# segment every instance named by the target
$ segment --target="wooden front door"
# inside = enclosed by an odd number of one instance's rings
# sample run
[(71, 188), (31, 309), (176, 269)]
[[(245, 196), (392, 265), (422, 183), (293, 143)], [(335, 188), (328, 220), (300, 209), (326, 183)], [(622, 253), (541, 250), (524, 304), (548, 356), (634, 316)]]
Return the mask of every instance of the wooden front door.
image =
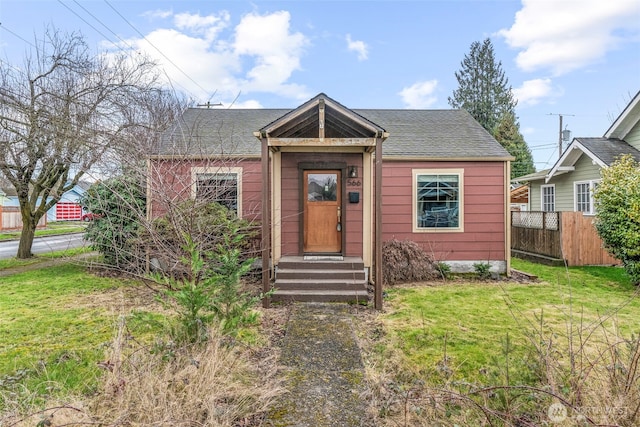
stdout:
[(303, 183), (304, 213), (303, 218), (304, 224), (303, 249), (305, 253), (340, 253), (342, 249), (342, 236), (341, 175), (341, 170), (305, 170), (303, 174)]

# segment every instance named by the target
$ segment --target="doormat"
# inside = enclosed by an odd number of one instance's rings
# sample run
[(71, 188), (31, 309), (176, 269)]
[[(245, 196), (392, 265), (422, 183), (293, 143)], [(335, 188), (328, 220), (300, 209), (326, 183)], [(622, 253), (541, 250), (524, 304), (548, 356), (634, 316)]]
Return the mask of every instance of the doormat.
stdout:
[(326, 255), (328, 256), (316, 255), (305, 255), (303, 260), (314, 261), (343, 261), (343, 256), (334, 256)]

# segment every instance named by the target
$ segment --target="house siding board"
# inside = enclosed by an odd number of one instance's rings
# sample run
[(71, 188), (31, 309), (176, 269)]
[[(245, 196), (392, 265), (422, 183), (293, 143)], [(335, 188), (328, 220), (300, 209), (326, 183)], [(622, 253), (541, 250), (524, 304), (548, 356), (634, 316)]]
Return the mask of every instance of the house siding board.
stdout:
[[(574, 188), (576, 182), (580, 182), (600, 179), (600, 168), (597, 164), (593, 164), (592, 160), (589, 156), (582, 154), (575, 164), (575, 171), (557, 175), (550, 180), (548, 184), (555, 184), (556, 206), (556, 211), (575, 211)], [(540, 210), (541, 200), (541, 193), (540, 186), (545, 185), (543, 181), (538, 181), (532, 187), (532, 211)]]
[(626, 137), (625, 136), (625, 141), (632, 146), (637, 149), (640, 150), (640, 121), (639, 120), (633, 127)]
[(545, 184), (542, 179), (541, 181), (536, 181), (530, 184), (529, 208), (530, 211), (541, 211), (541, 185)]
[(152, 217), (157, 218), (167, 213), (167, 204), (188, 200), (192, 195), (191, 170), (195, 167), (207, 167), (216, 168), (239, 167), (243, 169), (242, 180), (242, 217), (251, 220), (259, 220), (262, 189), (261, 170), (260, 160), (240, 160), (230, 161), (204, 160), (183, 160), (153, 159), (151, 163), (150, 178), (149, 184), (151, 193), (151, 207)]
[[(299, 171), (299, 163), (317, 163), (320, 168), (323, 163), (342, 163), (349, 166), (354, 165), (358, 167), (359, 173), (362, 173), (362, 153), (306, 153), (284, 152), (282, 156), (281, 174), (282, 192), (281, 200), (282, 206), (281, 237), (282, 255), (300, 255), (300, 234), (302, 217), (300, 178)], [(360, 203), (349, 203), (347, 194), (343, 194), (345, 202), (342, 209), (343, 221), (343, 231), (346, 235), (344, 240), (345, 244), (343, 252), (345, 256), (362, 256), (362, 250), (363, 204), (368, 202), (362, 199), (362, 186), (352, 186), (346, 185), (345, 192), (360, 192)], [(362, 177), (358, 178), (362, 183)]]
[[(437, 260), (448, 261), (468, 261), (491, 260), (504, 261), (506, 257), (504, 244), (505, 240), (504, 220), (505, 210), (504, 162), (447, 162), (385, 161), (383, 165), (383, 182), (382, 203), (383, 227), (382, 234), (384, 242), (393, 239), (415, 241)], [(413, 199), (412, 189), (413, 169), (464, 169), (464, 232), (413, 232)]]

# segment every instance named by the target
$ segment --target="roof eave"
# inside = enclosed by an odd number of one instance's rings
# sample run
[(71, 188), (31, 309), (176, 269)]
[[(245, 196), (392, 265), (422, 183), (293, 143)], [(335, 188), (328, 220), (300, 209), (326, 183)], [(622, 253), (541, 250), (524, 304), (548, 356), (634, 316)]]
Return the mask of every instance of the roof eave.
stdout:
[(579, 142), (579, 139), (575, 138), (574, 139), (565, 151), (560, 159), (553, 166), (545, 178), (545, 183), (547, 183), (554, 177), (565, 173), (572, 172), (575, 168), (575, 164), (582, 154), (585, 154), (601, 167), (606, 167), (605, 163), (589, 149)]
[(604, 134), (604, 138), (615, 138), (624, 140), (633, 127), (640, 121), (640, 91), (638, 91), (634, 97), (629, 103), (618, 117)]

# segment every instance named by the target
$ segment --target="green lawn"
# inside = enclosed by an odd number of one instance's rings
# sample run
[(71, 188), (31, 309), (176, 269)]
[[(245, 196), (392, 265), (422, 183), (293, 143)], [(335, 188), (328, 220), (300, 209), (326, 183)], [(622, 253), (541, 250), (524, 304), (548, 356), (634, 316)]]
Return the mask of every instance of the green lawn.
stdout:
[[(401, 349), (413, 369), (436, 379), (446, 357), (447, 365), (459, 380), (484, 382), (488, 373), (498, 370), (507, 353), (516, 360), (522, 360), (528, 332), (538, 329), (540, 316), (546, 327), (557, 328), (558, 333), (566, 335), (567, 328), (597, 324), (600, 319), (607, 318), (605, 325), (612, 329), (614, 320), (617, 330), (626, 337), (640, 332), (640, 301), (636, 296), (636, 289), (627, 279), (622, 269), (609, 267), (558, 268), (543, 266), (514, 259), (513, 267), (539, 276), (541, 282), (535, 283), (452, 281), (435, 285), (389, 288), (383, 321), (390, 332), (393, 344)], [(507, 335), (510, 341), (509, 352), (504, 351)]]
[[(96, 378), (100, 373), (95, 363), (104, 358), (105, 350), (114, 337), (118, 316), (130, 312), (130, 301), (122, 293), (133, 288), (134, 283), (117, 279), (100, 277), (87, 273), (85, 267), (72, 264), (55, 266), (4, 277), (0, 281), (0, 398), (3, 391), (11, 390), (17, 383), (25, 385), (27, 390), (35, 391), (39, 394), (88, 392), (97, 384)], [(130, 326), (135, 329), (137, 324), (133, 320)]]
[[(47, 227), (44, 229), (40, 229), (36, 230), (35, 235), (37, 237), (72, 233), (85, 232), (86, 224), (82, 222), (64, 221), (59, 221), (55, 222), (51, 222), (47, 223)], [(19, 231), (9, 231), (7, 232), (0, 232), (0, 241), (5, 240), (19, 239), (21, 232)]]

